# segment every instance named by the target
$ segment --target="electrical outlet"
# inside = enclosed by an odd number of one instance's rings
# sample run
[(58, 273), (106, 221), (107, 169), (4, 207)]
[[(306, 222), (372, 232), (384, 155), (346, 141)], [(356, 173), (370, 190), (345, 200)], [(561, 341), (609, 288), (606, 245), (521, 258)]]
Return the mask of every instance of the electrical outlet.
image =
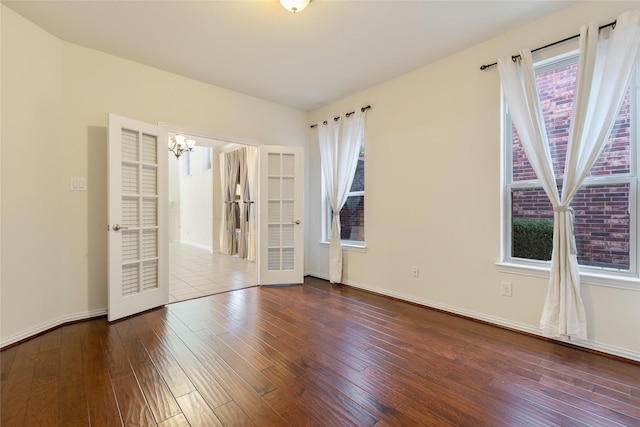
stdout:
[(501, 285), (501, 292), (502, 296), (511, 297), (512, 295), (512, 284), (509, 282), (502, 282)]
[(419, 267), (415, 266), (413, 267), (412, 268), (412, 276), (416, 278), (419, 277)]

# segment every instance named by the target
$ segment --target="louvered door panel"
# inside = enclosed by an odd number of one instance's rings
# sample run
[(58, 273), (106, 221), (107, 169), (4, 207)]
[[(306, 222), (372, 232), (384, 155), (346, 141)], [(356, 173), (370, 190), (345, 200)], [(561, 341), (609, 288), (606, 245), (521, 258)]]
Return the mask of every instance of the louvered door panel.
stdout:
[[(123, 151), (122, 167), (123, 209), (122, 214), (123, 222), (129, 223), (129, 229), (123, 231), (123, 271), (128, 271), (134, 267), (139, 270), (136, 276), (138, 284), (123, 283), (122, 295), (130, 295), (142, 292), (157, 287), (157, 256), (158, 252), (157, 227), (157, 162), (156, 137), (127, 129), (122, 129)], [(137, 155), (142, 152), (142, 159)], [(141, 211), (138, 206), (143, 206)]]
[[(109, 115), (109, 179), (110, 221), (113, 225), (110, 236), (109, 265), (110, 274), (109, 297), (109, 321), (165, 303), (168, 298), (168, 287), (166, 264), (166, 243), (166, 231), (161, 230), (165, 218), (159, 209), (159, 199), (166, 197), (166, 185), (163, 181), (162, 166), (166, 167), (166, 151), (158, 151), (166, 142), (166, 132), (157, 127), (117, 116)], [(167, 282), (161, 290), (162, 282)]]

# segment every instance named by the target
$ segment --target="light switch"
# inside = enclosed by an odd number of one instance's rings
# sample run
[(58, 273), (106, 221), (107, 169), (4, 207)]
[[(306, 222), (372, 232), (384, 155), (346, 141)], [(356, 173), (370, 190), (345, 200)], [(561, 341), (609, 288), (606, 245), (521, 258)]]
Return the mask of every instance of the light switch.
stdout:
[(70, 185), (70, 190), (73, 191), (85, 191), (86, 189), (86, 179), (84, 178), (71, 178)]

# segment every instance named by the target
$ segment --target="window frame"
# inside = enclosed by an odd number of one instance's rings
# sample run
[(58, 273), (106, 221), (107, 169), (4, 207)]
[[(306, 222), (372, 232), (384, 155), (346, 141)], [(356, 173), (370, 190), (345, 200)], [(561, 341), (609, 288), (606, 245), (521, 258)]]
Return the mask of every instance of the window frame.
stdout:
[[(638, 246), (640, 240), (638, 227), (640, 207), (638, 188), (640, 178), (638, 174), (639, 154), (638, 144), (640, 140), (638, 127), (640, 71), (637, 66), (631, 81), (630, 122), (630, 169), (629, 173), (604, 176), (587, 176), (581, 186), (629, 184), (629, 270), (581, 265), (579, 269), (583, 283), (638, 289), (640, 285), (639, 257), (640, 253)], [(537, 277), (549, 277), (550, 261), (545, 261), (512, 257), (512, 190), (533, 189), (541, 189), (540, 179), (513, 181), (513, 159), (512, 122), (504, 94), (501, 89), (501, 198), (501, 229), (500, 262), (496, 263), (501, 272), (521, 274)], [(534, 69), (536, 74), (575, 63), (578, 59), (578, 51), (575, 50), (534, 63)], [(562, 185), (562, 178), (557, 178), (557, 185)]]
[(204, 146), (199, 148), (202, 156), (202, 172), (206, 172), (207, 171), (212, 170), (213, 158), (213, 148)]
[(192, 177), (193, 175), (193, 165), (192, 152), (188, 150), (186, 150), (181, 154), (182, 158), (182, 176), (186, 178), (187, 177)]
[[(332, 213), (332, 209), (326, 194), (326, 189), (324, 179), (321, 179), (322, 208), (322, 239), (319, 245), (328, 247), (330, 243)], [(366, 236), (364, 241), (345, 239), (341, 239), (341, 246), (345, 249), (360, 252), (364, 252), (366, 249)], [(365, 190), (360, 191), (349, 191), (347, 198), (356, 196), (360, 196), (364, 197), (364, 205), (365, 225), (366, 223), (366, 203)], [(366, 148), (364, 152), (365, 175), (364, 180), (366, 184)], [(365, 138), (363, 134), (361, 141), (361, 149), (365, 147)], [(321, 166), (321, 175), (324, 173)], [(365, 237), (366, 235), (366, 225), (365, 227)]]

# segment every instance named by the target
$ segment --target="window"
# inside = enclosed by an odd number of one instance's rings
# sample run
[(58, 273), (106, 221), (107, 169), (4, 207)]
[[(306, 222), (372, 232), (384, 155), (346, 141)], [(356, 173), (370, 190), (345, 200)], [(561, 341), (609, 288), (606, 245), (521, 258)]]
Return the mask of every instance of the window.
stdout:
[[(343, 244), (350, 244), (361, 247), (364, 243), (364, 169), (365, 165), (364, 152), (364, 137), (362, 141), (357, 165), (352, 185), (346, 201), (340, 212), (341, 238)], [(325, 241), (329, 241), (330, 237), (333, 217), (330, 204), (325, 198), (326, 209), (324, 209), (325, 215)]]
[(182, 174), (185, 178), (186, 177), (192, 176), (192, 152), (190, 151), (185, 151), (181, 154), (182, 162)]
[[(636, 100), (629, 89), (610, 136), (609, 141), (578, 192), (573, 198), (571, 206), (575, 211), (574, 229), (581, 271), (588, 271), (611, 274), (637, 274), (637, 255), (636, 232), (637, 212), (636, 135), (633, 130), (635, 126)], [(505, 116), (504, 155), (505, 163), (504, 222), (503, 260), (510, 263), (537, 264), (550, 261), (553, 232), (553, 210), (550, 202), (526, 157), (516, 131), (507, 112)], [(537, 81), (558, 188), (561, 193), (577, 68), (577, 53), (536, 64)]]
[(201, 147), (202, 157), (202, 171), (206, 171), (212, 169), (212, 153), (213, 149), (209, 147)]

